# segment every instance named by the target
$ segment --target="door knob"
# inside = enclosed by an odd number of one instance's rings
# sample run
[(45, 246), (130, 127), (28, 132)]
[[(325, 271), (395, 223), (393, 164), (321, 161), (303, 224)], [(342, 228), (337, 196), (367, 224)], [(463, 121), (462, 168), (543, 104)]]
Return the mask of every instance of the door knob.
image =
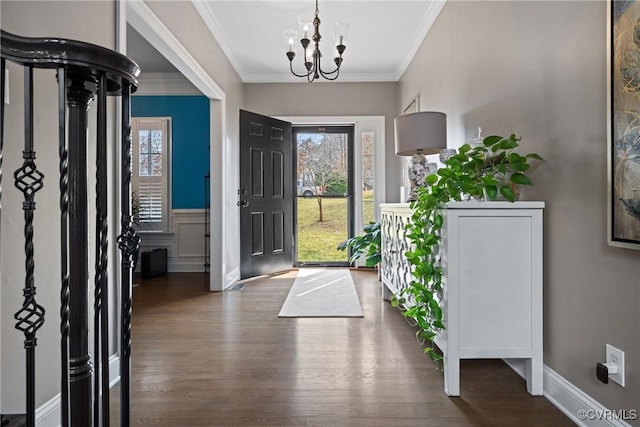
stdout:
[(247, 207), (249, 206), (249, 202), (247, 200), (237, 201), (237, 206), (243, 207)]

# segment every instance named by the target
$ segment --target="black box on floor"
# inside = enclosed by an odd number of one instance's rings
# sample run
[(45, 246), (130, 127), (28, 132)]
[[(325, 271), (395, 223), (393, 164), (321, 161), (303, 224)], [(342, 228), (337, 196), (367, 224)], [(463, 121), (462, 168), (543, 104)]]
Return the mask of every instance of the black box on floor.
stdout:
[(167, 273), (167, 248), (162, 248), (147, 252), (143, 252), (141, 255), (141, 277), (144, 279), (148, 279)]

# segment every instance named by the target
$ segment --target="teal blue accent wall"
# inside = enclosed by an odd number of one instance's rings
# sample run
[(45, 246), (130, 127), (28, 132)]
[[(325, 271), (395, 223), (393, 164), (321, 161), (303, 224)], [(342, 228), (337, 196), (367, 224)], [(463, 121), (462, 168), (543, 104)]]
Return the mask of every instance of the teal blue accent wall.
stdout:
[(210, 106), (208, 98), (204, 96), (133, 96), (131, 101), (132, 117), (171, 117), (172, 132), (171, 187), (172, 209), (195, 209), (204, 208), (204, 175), (209, 172), (210, 110)]

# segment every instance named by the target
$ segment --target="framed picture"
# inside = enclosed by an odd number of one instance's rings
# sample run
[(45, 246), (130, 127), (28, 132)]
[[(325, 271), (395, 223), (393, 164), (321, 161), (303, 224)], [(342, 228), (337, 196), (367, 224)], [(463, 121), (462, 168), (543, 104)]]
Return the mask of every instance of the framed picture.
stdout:
[(610, 245), (636, 249), (640, 249), (640, 1), (609, 1), (607, 6), (608, 70), (608, 135), (609, 142), (608, 165), (609, 182), (608, 196), (608, 240)]
[(416, 96), (416, 97), (412, 99), (405, 109), (403, 110), (403, 114), (407, 114), (417, 112), (419, 111), (420, 104), (419, 101), (419, 95)]

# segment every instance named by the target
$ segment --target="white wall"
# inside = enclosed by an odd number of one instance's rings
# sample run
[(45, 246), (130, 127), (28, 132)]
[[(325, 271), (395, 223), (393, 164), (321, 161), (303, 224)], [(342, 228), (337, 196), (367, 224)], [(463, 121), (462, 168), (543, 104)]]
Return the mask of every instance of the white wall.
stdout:
[[(449, 146), (456, 147), (472, 138), (477, 127), (482, 126), (484, 135), (516, 133), (522, 137), (522, 150), (538, 152), (547, 161), (531, 175), (535, 185), (523, 191), (524, 200), (545, 200), (544, 267), (544, 363), (579, 388), (610, 409), (638, 409), (640, 391), (640, 252), (607, 246), (607, 219), (606, 2), (578, 1), (448, 1), (400, 82), (400, 105), (404, 105), (419, 92), (422, 109), (447, 112)], [(624, 389), (613, 383), (606, 385), (595, 379), (595, 363), (604, 360), (606, 342), (626, 351), (627, 385)]]
[[(37, 153), (36, 165), (45, 175), (45, 188), (36, 194), (37, 209), (35, 215), (35, 282), (37, 289), (36, 299), (47, 311), (45, 324), (39, 332), (36, 354), (37, 370), (36, 407), (58, 394), (60, 377), (59, 326), (60, 288), (58, 180), (57, 102), (55, 71), (37, 69), (34, 82), (35, 146)], [(13, 186), (12, 173), (21, 163), (23, 132), (22, 69), (11, 65), (10, 84), (11, 102), (7, 107), (5, 121), (4, 181), (1, 243), (2, 248), (0, 298), (2, 320), (1, 327), (1, 395), (0, 413), (21, 413), (25, 408), (23, 335), (14, 329), (13, 314), (21, 307), (24, 282), (23, 213), (21, 209), (22, 195)], [(111, 48), (115, 48), (115, 10), (113, 1), (73, 2), (44, 1), (40, 2), (17, 2), (4, 0), (0, 3), (2, 29), (25, 36), (54, 36), (81, 40)], [(90, 179), (89, 187), (93, 192), (95, 169), (92, 165), (88, 171)], [(116, 262), (110, 262), (109, 278), (113, 281)], [(93, 119), (89, 135), (95, 135), (95, 119)], [(90, 222), (89, 229), (92, 243), (94, 226)], [(90, 144), (90, 156), (95, 155), (94, 144)], [(112, 251), (115, 231), (112, 225), (111, 239)], [(90, 202), (95, 201), (95, 195), (89, 195)], [(95, 117), (95, 106), (89, 110)], [(93, 282), (93, 273), (90, 268), (91, 285)], [(88, 265), (93, 266), (91, 258)]]

